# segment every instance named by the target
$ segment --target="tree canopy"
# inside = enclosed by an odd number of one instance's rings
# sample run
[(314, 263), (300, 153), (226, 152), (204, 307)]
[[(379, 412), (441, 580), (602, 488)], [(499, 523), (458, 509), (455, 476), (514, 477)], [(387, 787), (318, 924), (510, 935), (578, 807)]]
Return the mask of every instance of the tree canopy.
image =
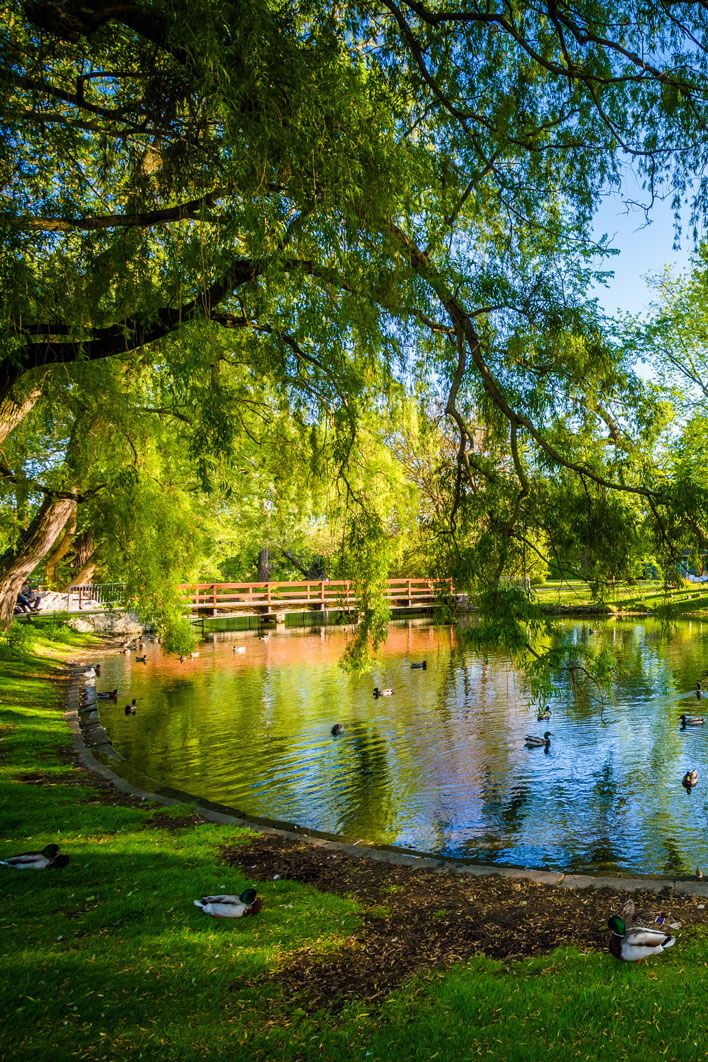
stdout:
[[(0, 473), (14, 514), (0, 576), (3, 622), (21, 581), (73, 525), (116, 548), (108, 514), (142, 513), (125, 540), (142, 556), (169, 480), (180, 491), (263, 503), (258, 475), (238, 475), (257, 447), (298, 482), (341, 483), (353, 569), (375, 581), (395, 517), (373, 450), (400, 453), (403, 424), (389, 408), (404, 391), (425, 423), (413, 464), (426, 475), (417, 524), (430, 569), (495, 591), (529, 554), (552, 556), (566, 539), (581, 543), (576, 560), (600, 580), (624, 569), (628, 530), (646, 521), (651, 534), (673, 549), (682, 501), (656, 469), (653, 454), (664, 423), (660, 397), (634, 372), (635, 351), (604, 321), (587, 293), (606, 245), (591, 238), (594, 209), (630, 165), (644, 182), (647, 209), (658, 196), (690, 197), (697, 218), (705, 208), (706, 11), (694, 3), (422, 3), (417, 0), (351, 0), (347, 3), (201, 0), (187, 6), (148, 1), (111, 6), (95, 0), (31, 0), (7, 4), (2, 35), (2, 317), (0, 377), (0, 441), (8, 441)], [(162, 469), (152, 505), (143, 489), (141, 446)], [(160, 580), (190, 568), (175, 530), (173, 564)], [(178, 501), (170, 511), (196, 548)], [(421, 438), (441, 441), (432, 462)]]

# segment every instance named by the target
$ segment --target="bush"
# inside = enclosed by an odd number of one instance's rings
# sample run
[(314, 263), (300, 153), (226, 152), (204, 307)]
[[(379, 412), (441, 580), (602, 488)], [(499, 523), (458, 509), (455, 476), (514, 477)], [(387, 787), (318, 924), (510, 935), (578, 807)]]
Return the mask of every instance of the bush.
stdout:
[(32, 630), (29, 623), (15, 620), (0, 641), (0, 651), (5, 658), (15, 659), (22, 658), (28, 655), (31, 650), (32, 642)]
[(46, 622), (41, 623), (41, 633), (50, 641), (58, 642), (70, 640), (73, 631), (68, 625), (69, 613), (65, 612), (56, 612)]

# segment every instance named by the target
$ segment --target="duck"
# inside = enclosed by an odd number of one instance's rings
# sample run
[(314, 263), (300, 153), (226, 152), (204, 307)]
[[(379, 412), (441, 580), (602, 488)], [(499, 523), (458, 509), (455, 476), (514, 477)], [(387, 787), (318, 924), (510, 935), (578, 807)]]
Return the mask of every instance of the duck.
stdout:
[(382, 697), (386, 697), (393, 696), (395, 692), (393, 688), (388, 688), (380, 689), (376, 686), (373, 691), (373, 695), (375, 698)]
[(135, 660), (136, 663), (146, 663), (147, 659), (146, 655), (145, 655), (141, 657), (136, 655)]
[(675, 938), (659, 929), (647, 928), (639, 926), (626, 928), (624, 920), (618, 915), (614, 915), (608, 921), (608, 926), (612, 931), (609, 943), (610, 953), (616, 958), (632, 962), (640, 962), (646, 957), (659, 954), (674, 945)]
[(97, 693), (98, 699), (105, 700), (117, 700), (118, 692), (118, 688), (111, 691), (102, 691)]
[(551, 718), (551, 710), (547, 704), (543, 709), (539, 709), (537, 717), (537, 721), (542, 721), (547, 720)]
[(62, 867), (68, 864), (69, 858), (66, 854), (60, 853), (58, 844), (49, 844), (41, 850), (23, 853), (0, 860), (0, 864), (13, 867), (17, 869), (43, 869), (51, 867)]
[(702, 697), (702, 690), (701, 683), (697, 682), (696, 686), (695, 695), (698, 700)]
[(528, 735), (525, 740), (525, 746), (528, 748), (539, 748), (543, 747), (547, 749), (550, 745), (550, 735), (551, 737), (553, 732), (545, 731), (543, 737), (539, 737), (531, 735)]
[(423, 661), (421, 662), (417, 662), (411, 663), (411, 669), (418, 669), (427, 670), (427, 661)]
[(680, 717), (682, 728), (685, 728), (689, 726), (703, 726), (705, 721), (704, 717), (689, 716), (684, 713)]
[(700, 881), (703, 880), (703, 872), (701, 867), (697, 865), (696, 869), (695, 874), (696, 879)]
[(131, 704), (127, 704), (124, 710), (126, 715), (132, 715), (136, 714), (136, 698), (133, 698)]
[(624, 921), (626, 926), (631, 925), (636, 911), (636, 907), (634, 902), (630, 897), (622, 906), (619, 913), (619, 917)]
[(688, 792), (691, 792), (693, 788), (697, 785), (698, 773), (696, 769), (692, 769), (687, 771), (683, 777), (681, 783)]
[(344, 726), (340, 723), (336, 723), (331, 728), (331, 732), (332, 736), (336, 736), (342, 734), (344, 731)]
[(244, 646), (239, 646), (235, 645), (234, 644), (233, 649), (234, 654), (242, 654), (246, 653), (246, 647)]
[(225, 894), (210, 896), (204, 896), (194, 901), (194, 905), (198, 907), (205, 913), (215, 917), (234, 918), (256, 914), (262, 909), (262, 900), (257, 896), (255, 888), (248, 888), (239, 895)]
[(86, 678), (94, 678), (100, 676), (101, 668), (101, 664), (97, 664), (93, 665), (89, 665), (88, 669), (83, 672), (83, 676)]

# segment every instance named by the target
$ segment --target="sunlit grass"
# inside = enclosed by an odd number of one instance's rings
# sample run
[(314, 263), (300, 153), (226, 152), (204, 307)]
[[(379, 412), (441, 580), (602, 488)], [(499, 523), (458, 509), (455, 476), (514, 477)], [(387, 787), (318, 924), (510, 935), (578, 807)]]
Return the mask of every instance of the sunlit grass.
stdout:
[(629, 585), (618, 583), (615, 588), (607, 588), (603, 592), (601, 601), (594, 599), (588, 586), (580, 581), (549, 580), (542, 586), (534, 589), (534, 593), (541, 604), (569, 608), (594, 606), (605, 609), (609, 612), (646, 611), (670, 614), (693, 613), (708, 609), (708, 584), (685, 584), (678, 588), (665, 589), (661, 583), (653, 580)]

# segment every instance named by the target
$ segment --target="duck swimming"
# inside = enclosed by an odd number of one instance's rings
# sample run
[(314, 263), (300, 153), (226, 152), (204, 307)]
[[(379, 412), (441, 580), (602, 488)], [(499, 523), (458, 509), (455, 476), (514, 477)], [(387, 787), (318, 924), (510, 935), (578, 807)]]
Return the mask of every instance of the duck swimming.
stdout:
[(51, 867), (62, 867), (67, 865), (69, 861), (69, 856), (59, 852), (59, 846), (55, 844), (49, 844), (39, 851), (32, 851), (23, 853), (0, 860), (0, 864), (13, 867), (17, 869), (43, 869)]
[(525, 748), (539, 748), (543, 747), (548, 749), (550, 745), (550, 736), (552, 736), (552, 732), (546, 731), (542, 738), (532, 735), (528, 735), (525, 740)]
[(118, 692), (118, 688), (114, 689), (116, 690), (97, 692), (97, 698), (103, 700), (117, 700)]
[(136, 663), (146, 663), (147, 659), (146, 655), (145, 655), (141, 657), (136, 655), (135, 660)]
[(427, 661), (423, 661), (416, 663), (411, 663), (411, 669), (420, 669), (424, 670), (427, 669)]
[(239, 895), (225, 894), (210, 896), (204, 896), (199, 900), (194, 900), (194, 905), (200, 908), (205, 913), (215, 917), (236, 918), (256, 914), (262, 909), (262, 901), (257, 895), (255, 889), (249, 888)]
[(373, 695), (375, 698), (382, 697), (386, 697), (393, 696), (395, 692), (393, 688), (388, 688), (380, 689), (376, 686), (373, 691)]
[(682, 727), (683, 728), (690, 726), (703, 726), (705, 721), (703, 717), (687, 716), (685, 713), (680, 716)]
[(537, 717), (537, 721), (542, 721), (547, 720), (551, 718), (551, 710), (547, 704), (543, 709), (539, 709)]
[(336, 736), (342, 734), (344, 731), (344, 727), (340, 722), (332, 726), (331, 731), (332, 736)]
[(133, 698), (132, 703), (126, 705), (124, 710), (126, 715), (132, 715), (136, 714), (136, 700), (137, 699)]
[(687, 792), (691, 792), (693, 788), (697, 785), (698, 773), (696, 769), (693, 769), (686, 772), (682, 779), (682, 784), (687, 791)]
[(652, 955), (660, 954), (675, 943), (674, 937), (659, 930), (638, 926), (626, 929), (623, 919), (616, 914), (608, 920), (608, 927), (613, 931), (609, 943), (610, 953), (615, 957), (622, 960), (640, 962), (645, 958)]

